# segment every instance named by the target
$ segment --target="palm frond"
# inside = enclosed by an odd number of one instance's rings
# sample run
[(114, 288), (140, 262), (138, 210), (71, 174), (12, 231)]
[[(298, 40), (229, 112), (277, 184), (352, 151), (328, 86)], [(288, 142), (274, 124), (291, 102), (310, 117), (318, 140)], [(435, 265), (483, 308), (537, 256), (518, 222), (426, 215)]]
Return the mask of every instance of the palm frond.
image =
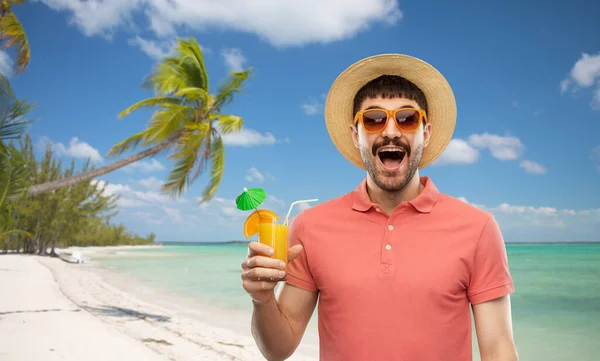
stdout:
[(247, 70), (239, 72), (233, 72), (229, 78), (221, 85), (217, 88), (217, 95), (213, 107), (214, 111), (218, 113), (222, 108), (224, 106), (230, 103), (233, 99), (234, 95), (242, 91), (243, 89), (243, 84), (250, 76), (251, 72), (251, 68), (248, 68)]
[(16, 147), (12, 144), (5, 145), (0, 142), (0, 169), (3, 169), (0, 173), (0, 207), (3, 205), (5, 200), (9, 197), (18, 194), (22, 194), (27, 190), (28, 182), (28, 169), (26, 160)]
[(202, 199), (200, 203), (204, 203), (212, 199), (222, 179), (224, 171), (224, 164), (225, 158), (223, 142), (221, 137), (215, 132), (212, 144), (211, 151), (211, 178), (209, 183), (204, 189), (202, 195)]
[(30, 49), (28, 39), (24, 30), (20, 22), (12, 12), (9, 12), (0, 18), (0, 41), (6, 41), (2, 47), (4, 49), (15, 46), (17, 58), (15, 73), (20, 73), (25, 70), (30, 61)]
[(174, 168), (170, 171), (167, 182), (163, 186), (162, 190), (170, 193), (181, 194), (186, 186), (190, 184), (189, 177), (190, 173), (199, 160), (198, 156), (205, 141), (207, 135), (211, 126), (207, 123), (197, 123), (188, 126), (189, 130), (195, 127), (196, 131), (185, 134), (180, 140), (176, 148), (177, 152), (170, 156), (170, 159), (177, 160)]
[(116, 155), (120, 155), (130, 149), (134, 149), (138, 146), (140, 142), (142, 142), (148, 138), (148, 128), (147, 130), (142, 131), (114, 145), (108, 152), (107, 157), (111, 157)]
[(16, 99), (15, 95), (7, 79), (4, 75), (0, 75), (0, 140), (16, 139), (19, 138), (24, 131), (27, 125), (31, 124), (33, 120), (23, 118), (27, 114), (34, 108), (34, 104), (29, 104), (24, 100), (20, 100)]
[(185, 68), (192, 77), (188, 78), (193, 85), (202, 89), (208, 90), (208, 76), (206, 71), (204, 59), (202, 51), (195, 38), (189, 38), (187, 39), (178, 39), (179, 43), (178, 50), (181, 55), (181, 66)]
[(192, 38), (188, 39), (178, 39), (178, 45), (176, 49), (176, 53), (163, 59), (156, 67), (150, 76), (147, 77), (143, 83), (142, 87), (146, 89), (151, 89), (160, 95), (172, 94), (182, 89), (189, 88), (199, 88), (208, 91), (208, 76), (206, 72), (203, 55), (201, 50), (196, 40)]
[(183, 131), (185, 125), (194, 121), (195, 118), (194, 113), (194, 109), (188, 106), (173, 105), (171, 106), (165, 106), (162, 110), (155, 113), (152, 118), (147, 132), (149, 141), (154, 142), (160, 142), (174, 135), (175, 133)]
[(144, 81), (142, 85), (143, 88), (153, 90), (156, 94), (165, 95), (170, 95), (180, 89), (187, 88), (191, 86), (182, 71), (180, 65), (180, 61), (175, 55), (164, 59), (158, 64), (154, 70)]
[(156, 96), (158, 97), (153, 97), (142, 100), (136, 103), (119, 113), (118, 116), (119, 118), (123, 118), (128, 115), (134, 111), (143, 107), (152, 108), (158, 106), (176, 105), (180, 105), (181, 101), (180, 99), (168, 96)]
[(244, 122), (242, 117), (231, 115), (225, 115), (220, 114), (213, 116), (216, 118), (221, 134), (226, 134), (241, 131)]
[(174, 95), (179, 97), (183, 97), (190, 101), (194, 101), (201, 100), (206, 105), (209, 101), (209, 93), (204, 89), (199, 88), (195, 87), (191, 87), (182, 89), (176, 91)]
[(199, 176), (201, 174), (205, 171), (207, 166), (210, 161), (211, 149), (211, 139), (212, 141), (211, 133), (213, 132), (209, 132), (206, 136), (203, 144), (201, 147), (202, 151), (199, 159), (195, 167), (193, 175), (190, 178), (190, 182), (195, 182)]

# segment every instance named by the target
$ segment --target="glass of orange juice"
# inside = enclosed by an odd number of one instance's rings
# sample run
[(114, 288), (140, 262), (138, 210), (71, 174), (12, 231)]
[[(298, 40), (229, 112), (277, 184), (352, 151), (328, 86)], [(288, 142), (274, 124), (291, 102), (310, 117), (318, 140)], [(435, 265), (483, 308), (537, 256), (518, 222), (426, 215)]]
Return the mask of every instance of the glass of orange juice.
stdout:
[(285, 224), (278, 224), (274, 218), (262, 218), (259, 224), (258, 239), (259, 242), (273, 248), (274, 251), (273, 258), (283, 261), (287, 267), (288, 257), (288, 244), (289, 246), (288, 235), (289, 227)]
[[(274, 249), (274, 254), (270, 257), (284, 262), (285, 266), (284, 270), (287, 270), (289, 243), (289, 221), (292, 208), (295, 204), (306, 202), (313, 202), (319, 199), (310, 199), (292, 202), (287, 214), (282, 223), (278, 223), (279, 219), (278, 215), (272, 211), (267, 209), (256, 210), (248, 216), (244, 224), (244, 235), (248, 238), (258, 233), (258, 242), (264, 244)], [(283, 279), (273, 279), (279, 281), (285, 280)]]

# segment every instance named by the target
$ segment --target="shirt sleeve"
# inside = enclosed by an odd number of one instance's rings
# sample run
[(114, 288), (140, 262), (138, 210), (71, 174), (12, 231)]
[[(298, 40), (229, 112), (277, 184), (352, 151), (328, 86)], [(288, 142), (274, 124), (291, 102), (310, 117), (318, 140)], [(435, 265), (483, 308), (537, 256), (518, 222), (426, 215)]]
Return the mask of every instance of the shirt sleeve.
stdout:
[(295, 217), (290, 225), (289, 234), (289, 248), (300, 243), (304, 248), (298, 257), (288, 263), (287, 270), (287, 283), (303, 289), (315, 292), (318, 288), (312, 274), (311, 275), (307, 254), (307, 248), (305, 236), (303, 215), (302, 212)]
[(471, 277), (467, 292), (471, 304), (476, 304), (485, 302), (514, 292), (514, 284), (510, 273), (505, 243), (499, 227), (494, 217), (492, 214), (484, 226), (477, 245), (471, 272)]

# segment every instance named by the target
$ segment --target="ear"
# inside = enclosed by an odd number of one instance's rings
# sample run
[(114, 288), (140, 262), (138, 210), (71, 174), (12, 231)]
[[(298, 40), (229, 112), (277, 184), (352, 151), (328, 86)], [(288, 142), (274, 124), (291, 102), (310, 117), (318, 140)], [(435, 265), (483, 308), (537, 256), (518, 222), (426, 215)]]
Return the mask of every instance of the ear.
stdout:
[(358, 131), (355, 125), (351, 124), (350, 124), (349, 128), (353, 142), (356, 148), (359, 148), (358, 143)]
[(427, 122), (428, 123), (425, 123), (423, 131), (424, 141), (424, 147), (427, 147), (431, 137), (432, 129), (431, 123)]

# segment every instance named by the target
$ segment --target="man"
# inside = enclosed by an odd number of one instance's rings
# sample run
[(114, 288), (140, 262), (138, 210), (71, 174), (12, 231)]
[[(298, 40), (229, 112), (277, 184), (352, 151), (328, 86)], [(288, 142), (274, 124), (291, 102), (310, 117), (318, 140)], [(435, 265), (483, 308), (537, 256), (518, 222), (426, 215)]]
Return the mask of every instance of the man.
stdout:
[[(253, 304), (252, 331), (260, 350), (268, 360), (283, 360), (292, 355), (300, 342), (318, 301), (320, 359), (326, 361), (368, 361), (391, 360), (414, 361), (472, 361), (471, 307), (482, 361), (516, 361), (517, 354), (513, 339), (509, 295), (514, 289), (501, 232), (493, 216), (466, 203), (439, 192), (430, 178), (419, 176), (419, 169), (431, 164), (445, 149), (453, 134), (456, 118), (456, 106), (453, 93), (445, 78), (429, 64), (409, 56), (392, 54), (370, 57), (353, 64), (336, 79), (327, 97), (325, 116), (328, 131), (338, 150), (352, 163), (366, 171), (366, 178), (351, 192), (303, 211), (294, 220), (290, 228), (290, 247), (287, 269), (272, 257), (269, 248), (256, 242), (250, 242), (248, 257), (242, 264), (243, 287), (251, 296)], [(278, 279), (285, 275), (286, 279), (277, 296), (273, 293)]]

